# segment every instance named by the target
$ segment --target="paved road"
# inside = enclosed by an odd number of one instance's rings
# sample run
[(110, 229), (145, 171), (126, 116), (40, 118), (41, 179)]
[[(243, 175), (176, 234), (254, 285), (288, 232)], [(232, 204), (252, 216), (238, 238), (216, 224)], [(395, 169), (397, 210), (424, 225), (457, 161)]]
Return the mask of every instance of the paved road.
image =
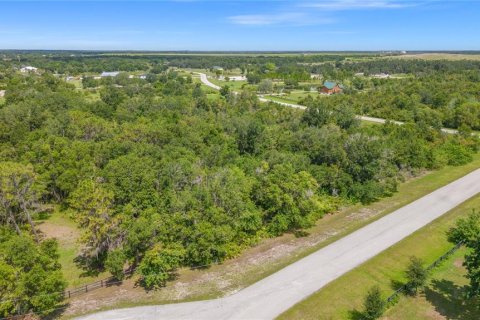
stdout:
[[(306, 107), (301, 105), (277, 101), (273, 99), (266, 98), (260, 94), (258, 99), (262, 102), (273, 102), (277, 104), (294, 108), (302, 109), (306, 109)], [(220, 90), (220, 86), (216, 85), (209, 81), (207, 75), (203, 73), (195, 72), (200, 75), (200, 79), (204, 85), (205, 85), (217, 90)], [(363, 121), (373, 122), (378, 123), (385, 123), (388, 121), (385, 119), (367, 116), (357, 116), (357, 118)], [(453, 134), (458, 133), (458, 131), (454, 129), (443, 128), (440, 130), (446, 133)], [(403, 126), (404, 122), (392, 120), (389, 122)]]
[(232, 295), (219, 299), (195, 302), (112, 310), (79, 318), (85, 320), (126, 320), (141, 319), (145, 320), (170, 319), (214, 319), (218, 320), (229, 319), (272, 319), (334, 280), (421, 228), (473, 196), (480, 192), (480, 169), (479, 169), (411, 203), (296, 262), (260, 281)]

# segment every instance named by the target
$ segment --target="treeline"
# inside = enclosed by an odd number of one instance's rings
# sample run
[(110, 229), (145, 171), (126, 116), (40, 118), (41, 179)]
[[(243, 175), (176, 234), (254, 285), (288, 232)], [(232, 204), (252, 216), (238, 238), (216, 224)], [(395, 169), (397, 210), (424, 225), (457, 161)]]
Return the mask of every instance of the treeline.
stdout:
[[(32, 192), (13, 202), (0, 202), (1, 222), (7, 236), (0, 238), (2, 247), (13, 237), (26, 237), (34, 247), (24, 255), (48, 256), (53, 266), (59, 257), (54, 248), (45, 253), (45, 240), (36, 240), (34, 218), (41, 210), (41, 204), (57, 203), (68, 212), (82, 230), (83, 251), (79, 260), (84, 268), (91, 270), (107, 270), (119, 277), (124, 266), (136, 266), (145, 288), (163, 286), (177, 267), (206, 265), (232, 257), (263, 238), (302, 230), (311, 226), (325, 214), (333, 213), (340, 204), (358, 202), (368, 203), (392, 194), (403, 179), (422, 170), (467, 163), (478, 149), (477, 140), (469, 135), (447, 135), (427, 126), (405, 125), (363, 126), (356, 120), (354, 107), (347, 104), (331, 105), (319, 100), (310, 102), (306, 112), (273, 105), (261, 104), (253, 93), (228, 94), (217, 100), (208, 99), (200, 86), (174, 72), (165, 71), (149, 81), (126, 81), (122, 86), (104, 85), (97, 100), (50, 74), (22, 76), (15, 73), (6, 73), (7, 92), (4, 105), (0, 107), (0, 172), (3, 179), (27, 179)], [(7, 271), (20, 267), (1, 250), (0, 260)], [(0, 184), (0, 196), (7, 191), (18, 196), (17, 184)], [(37, 282), (48, 283), (58, 269), (49, 267)], [(13, 288), (0, 286), (0, 300), (10, 298)], [(0, 303), (3, 314), (12, 313), (16, 306)], [(42, 310), (25, 298), (22, 308)], [(59, 284), (47, 286), (51, 293), (63, 285)], [(35, 267), (21, 267), (28, 273)], [(28, 291), (15, 291), (26, 297)]]
[(465, 71), (467, 70), (472, 71), (480, 72), (480, 61), (476, 60), (458, 60), (460, 61), (445, 60), (406, 59), (396, 58), (397, 59), (386, 58), (384, 59), (374, 59), (366, 61), (361, 61), (353, 63), (348, 62), (335, 65), (338, 69), (348, 71), (352, 73), (359, 73), (374, 74), (383, 73), (396, 74), (400, 73), (417, 74), (434, 73), (439, 72), (443, 73)]
[[(332, 106), (343, 104), (351, 105), (358, 114), (363, 114), (377, 117), (422, 124), (437, 127), (461, 128), (465, 132), (472, 130), (480, 130), (480, 72), (470, 71), (453, 73), (437, 73), (415, 77), (410, 77), (402, 79), (370, 79), (363, 77), (356, 77), (351, 81), (351, 85), (345, 92), (346, 94), (334, 96), (327, 99), (319, 98), (326, 104)], [(302, 103), (308, 105), (310, 101), (304, 101)]]

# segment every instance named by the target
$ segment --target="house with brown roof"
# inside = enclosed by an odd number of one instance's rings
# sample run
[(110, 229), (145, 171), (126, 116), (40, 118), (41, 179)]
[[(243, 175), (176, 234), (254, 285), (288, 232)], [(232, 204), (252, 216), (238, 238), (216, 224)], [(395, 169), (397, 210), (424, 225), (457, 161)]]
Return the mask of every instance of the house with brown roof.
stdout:
[(335, 82), (327, 81), (325, 81), (321, 89), (320, 90), (321, 93), (326, 94), (333, 94), (342, 92), (342, 86), (339, 84)]

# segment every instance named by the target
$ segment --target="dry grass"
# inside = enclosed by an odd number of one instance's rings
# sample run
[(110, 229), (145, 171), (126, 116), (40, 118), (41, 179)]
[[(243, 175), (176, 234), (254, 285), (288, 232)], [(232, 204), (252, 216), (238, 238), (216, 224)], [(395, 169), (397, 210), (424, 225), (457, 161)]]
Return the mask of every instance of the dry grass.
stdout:
[[(479, 61), (480, 59), (480, 54), (465, 54), (443, 53), (422, 53), (420, 54), (409, 54), (398, 56), (394, 56), (395, 58), (406, 59), (414, 59), (437, 60), (449, 60), (453, 61), (466, 60), (474, 60)], [(391, 58), (393, 57), (388, 57)]]

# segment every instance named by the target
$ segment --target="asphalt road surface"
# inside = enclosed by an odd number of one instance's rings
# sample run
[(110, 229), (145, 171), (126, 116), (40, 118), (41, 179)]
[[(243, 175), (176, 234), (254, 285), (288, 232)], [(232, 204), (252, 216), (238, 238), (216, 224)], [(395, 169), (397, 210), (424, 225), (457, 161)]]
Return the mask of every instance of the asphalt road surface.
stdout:
[(194, 302), (111, 310), (86, 316), (78, 319), (89, 320), (124, 320), (190, 319), (272, 319), (342, 275), (383, 251), (480, 192), (480, 169), (477, 170), (413, 202), (296, 262), (252, 285), (229, 296), (219, 299)]

